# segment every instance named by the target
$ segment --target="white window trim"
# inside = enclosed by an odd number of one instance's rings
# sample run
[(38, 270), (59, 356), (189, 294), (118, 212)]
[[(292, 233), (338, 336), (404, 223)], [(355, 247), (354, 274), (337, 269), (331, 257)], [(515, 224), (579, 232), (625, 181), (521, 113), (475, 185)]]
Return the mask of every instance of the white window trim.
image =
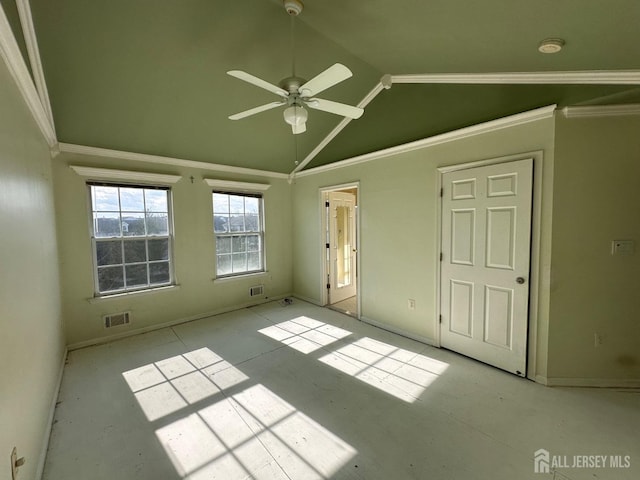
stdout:
[[(247, 186), (248, 185), (260, 185), (265, 187), (262, 191), (250, 190), (238, 190), (240, 189), (229, 190), (223, 187), (215, 186), (216, 190), (212, 191), (212, 195), (217, 191), (231, 195), (235, 193), (241, 195), (245, 194), (250, 195), (260, 195), (259, 217), (260, 223), (260, 230), (259, 234), (261, 239), (262, 269), (223, 275), (218, 275), (217, 271), (218, 267), (218, 256), (215, 251), (218, 234), (215, 233), (215, 225), (213, 229), (215, 265), (215, 271), (214, 282), (222, 282), (235, 279), (239, 279), (254, 276), (267, 274), (266, 249), (265, 236), (266, 238), (266, 229), (264, 199), (262, 192), (267, 190), (271, 186), (267, 184), (254, 184), (243, 182), (236, 182), (208, 179), (203, 180), (210, 186), (209, 181), (218, 185), (223, 185), (235, 184)], [(253, 232), (236, 232), (247, 235)], [(212, 218), (216, 215), (212, 207)]]
[(135, 171), (100, 168), (75, 165), (70, 165), (70, 168), (76, 172), (77, 174), (90, 180), (109, 181), (132, 183), (137, 183), (152, 184), (162, 186), (171, 185), (176, 183), (182, 179), (182, 176)]
[[(132, 289), (102, 292), (99, 291), (98, 273), (97, 256), (96, 257), (97, 248), (96, 244), (98, 240), (95, 236), (93, 219), (94, 207), (91, 192), (91, 180), (87, 180), (86, 187), (87, 187), (88, 203), (90, 207), (89, 213), (90, 221), (89, 233), (91, 241), (94, 283), (94, 296), (89, 299), (90, 303), (112, 298), (117, 298), (129, 295), (137, 295), (155, 292), (177, 287), (175, 272), (174, 247), (173, 215), (172, 194), (172, 190), (165, 185), (161, 184), (152, 184), (130, 183), (124, 182), (125, 185), (142, 188), (151, 187), (164, 187), (163, 189), (169, 193), (168, 201), (169, 227), (169, 231), (168, 235), (157, 236), (157, 238), (167, 238), (169, 243), (169, 265), (170, 283), (154, 286), (150, 285)], [(113, 186), (122, 186), (123, 182), (117, 182), (113, 182)], [(155, 236), (144, 236), (145, 239), (156, 238)], [(132, 236), (129, 240), (135, 240)], [(116, 237), (122, 239), (125, 237)]]
[(204, 178), (203, 181), (209, 186), (213, 188), (223, 190), (232, 193), (234, 192), (241, 193), (264, 192), (270, 188), (271, 184), (265, 184), (244, 182), (232, 181), (208, 178)]

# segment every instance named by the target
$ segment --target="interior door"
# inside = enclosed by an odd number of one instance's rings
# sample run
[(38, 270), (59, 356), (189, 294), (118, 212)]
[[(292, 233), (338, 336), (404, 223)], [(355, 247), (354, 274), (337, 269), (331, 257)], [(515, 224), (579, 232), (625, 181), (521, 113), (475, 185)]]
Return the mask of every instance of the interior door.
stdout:
[(450, 349), (521, 376), (525, 376), (526, 368), (532, 193), (533, 159), (517, 161), (450, 172), (443, 174), (442, 227), (441, 309), (441, 346)]
[(329, 265), (329, 303), (333, 304), (356, 295), (356, 213), (355, 209), (356, 203), (355, 195), (350, 192), (328, 192), (329, 210), (329, 236), (330, 242)]

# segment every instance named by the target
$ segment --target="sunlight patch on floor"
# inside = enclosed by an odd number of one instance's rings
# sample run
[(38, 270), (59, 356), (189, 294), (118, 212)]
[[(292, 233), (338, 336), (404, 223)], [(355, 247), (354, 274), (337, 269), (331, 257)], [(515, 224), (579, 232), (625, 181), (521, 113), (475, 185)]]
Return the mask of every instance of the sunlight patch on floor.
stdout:
[[(203, 348), (127, 371), (122, 374), (148, 420), (157, 421), (168, 415), (183, 412), (181, 417), (156, 429), (156, 436), (181, 478), (191, 480), (243, 478), (276, 479), (302, 478), (307, 479), (330, 479), (358, 452), (354, 448), (288, 403), (262, 384), (250, 384), (250, 378), (207, 348)], [(320, 339), (318, 327), (337, 335), (350, 335), (346, 331), (325, 325), (318, 325), (308, 319), (296, 319), (295, 326), (284, 326)]]
[(432, 382), (438, 378), (449, 367), (446, 363), (366, 337), (364, 337), (323, 356), (319, 360), (323, 363), (337, 369), (389, 394), (410, 403), (416, 400)]
[(336, 341), (351, 335), (352, 332), (303, 316), (294, 319), (276, 324), (259, 330), (259, 332), (292, 348), (305, 354), (311, 353)]
[(146, 416), (149, 421), (154, 421), (179, 410), (190, 404), (201, 401), (248, 379), (242, 372), (205, 347), (198, 350), (169, 358), (127, 371), (122, 374)]

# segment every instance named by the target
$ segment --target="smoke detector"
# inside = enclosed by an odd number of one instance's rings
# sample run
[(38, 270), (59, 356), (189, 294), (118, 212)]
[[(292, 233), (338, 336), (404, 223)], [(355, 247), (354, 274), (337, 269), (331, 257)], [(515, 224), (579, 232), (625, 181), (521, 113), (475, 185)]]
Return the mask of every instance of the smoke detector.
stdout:
[(288, 14), (292, 16), (298, 16), (302, 11), (304, 6), (301, 0), (283, 0), (284, 7)]
[(549, 38), (540, 42), (538, 49), (539, 52), (549, 54), (556, 53), (560, 51), (563, 47), (565, 43), (564, 39), (556, 38)]

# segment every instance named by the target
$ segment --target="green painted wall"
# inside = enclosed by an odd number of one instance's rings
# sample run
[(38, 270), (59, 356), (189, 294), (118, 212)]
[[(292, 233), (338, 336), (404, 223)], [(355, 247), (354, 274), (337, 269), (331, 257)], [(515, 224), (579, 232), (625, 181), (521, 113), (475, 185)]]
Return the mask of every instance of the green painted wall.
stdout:
[[(640, 379), (640, 189), (640, 116), (566, 120), (559, 114), (557, 123), (554, 195), (553, 268), (550, 311), (551, 315), (549, 338), (549, 378)], [(632, 238), (636, 243), (636, 253), (631, 256), (611, 256), (611, 240)], [(595, 333), (602, 335), (602, 345), (595, 347)]]
[[(62, 154), (53, 161), (60, 244), (62, 299), (68, 346), (135, 330), (153, 327), (167, 322), (198, 317), (255, 303), (260, 300), (249, 297), (249, 286), (265, 284), (265, 295), (271, 298), (288, 294), (292, 291), (291, 234), (291, 189), (286, 180), (251, 177), (236, 178), (214, 172), (105, 158), (96, 158), (80, 155)], [(179, 288), (167, 291), (120, 296), (93, 302), (93, 270), (86, 180), (74, 172), (68, 165), (81, 165), (159, 173), (179, 174), (184, 177), (172, 187), (175, 235), (174, 250), (175, 271)], [(211, 190), (203, 181), (204, 177), (272, 184), (265, 193), (266, 251), (268, 274), (215, 282)], [(103, 314), (132, 311), (132, 325), (105, 330), (102, 324)]]
[[(554, 120), (550, 118), (456, 141), (396, 155), (369, 162), (298, 178), (293, 189), (293, 260), (294, 268), (293, 283), (296, 294), (316, 302), (320, 302), (323, 283), (322, 277), (319, 188), (356, 181), (360, 181), (360, 263), (362, 315), (393, 328), (430, 340), (436, 339), (436, 314), (437, 204), (436, 187), (439, 167), (541, 150), (545, 159), (536, 166), (537, 179), (543, 191), (540, 249), (540, 262), (542, 275), (539, 280), (537, 343), (536, 374), (544, 376), (546, 369), (546, 337), (548, 322), (548, 283), (545, 276), (549, 272), (550, 247)], [(407, 307), (408, 298), (416, 299), (416, 310), (410, 311)]]
[(26, 457), (26, 464), (20, 469), (19, 479), (36, 479), (41, 455), (46, 447), (49, 414), (53, 402), (63, 358), (64, 344), (61, 314), (53, 188), (49, 149), (32, 117), (4, 63), (0, 62), (0, 192), (0, 463), (0, 478), (10, 478), (10, 450), (16, 445), (19, 455)]

